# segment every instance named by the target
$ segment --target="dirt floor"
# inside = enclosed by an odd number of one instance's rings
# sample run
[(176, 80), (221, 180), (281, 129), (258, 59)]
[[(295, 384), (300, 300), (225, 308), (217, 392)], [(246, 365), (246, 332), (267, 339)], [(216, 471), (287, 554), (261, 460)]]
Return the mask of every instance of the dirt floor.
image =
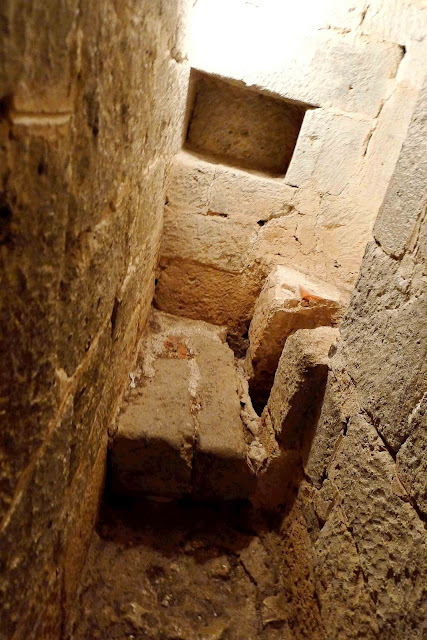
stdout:
[[(150, 500), (124, 503), (120, 498), (120, 504), (110, 501), (104, 505), (88, 557), (81, 590), (68, 638), (75, 640), (101, 638), (111, 640), (268, 640), (317, 637), (314, 620), (298, 606), (299, 593), (289, 581), (287, 573), (291, 568), (283, 554), (291, 552), (281, 531), (280, 519), (274, 522), (257, 514), (246, 502), (204, 505), (187, 502), (155, 502)], [(300, 635), (296, 629), (292, 631), (292, 610), (297, 615), (303, 613), (314, 634)]]

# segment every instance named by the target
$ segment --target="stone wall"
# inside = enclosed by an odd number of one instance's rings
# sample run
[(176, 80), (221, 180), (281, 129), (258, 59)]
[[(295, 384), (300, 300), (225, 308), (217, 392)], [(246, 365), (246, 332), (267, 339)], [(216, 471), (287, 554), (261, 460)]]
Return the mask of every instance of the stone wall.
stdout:
[(0, 79), (0, 168), (1, 350), (0, 533), (0, 638), (59, 638), (65, 610), (73, 595), (94, 522), (103, 480), (108, 425), (117, 408), (150, 307), (163, 218), (165, 168), (171, 156), (180, 148), (189, 71), (185, 47), (186, 2), (116, 0), (99, 3), (35, 1), (3, 3), (1, 10)]
[(300, 559), (301, 571), (306, 570), (307, 554), (326, 639), (357, 638), (391, 640), (420, 640), (425, 637), (426, 610), (427, 550), (426, 524), (427, 512), (426, 423), (427, 374), (426, 277), (427, 223), (426, 217), (427, 139), (427, 87), (425, 83), (374, 230), (375, 241), (368, 244), (357, 285), (341, 329), (341, 341), (331, 363), (324, 403), (304, 469), (304, 478), (292, 511), (284, 524), (285, 540), (298, 525), (306, 532), (307, 548)]
[[(273, 265), (282, 264), (322, 279), (341, 288), (347, 299), (356, 279), (363, 253), (401, 148), (426, 69), (427, 50), (424, 35), (427, 25), (427, 13), (418, 2), (405, 0), (387, 1), (341, 0), (290, 2), (244, 2), (240, 0), (197, 0), (193, 14), (193, 43), (190, 63), (195, 70), (235, 87), (233, 96), (224, 97), (203, 128), (203, 150), (199, 143), (194, 154), (192, 117), (200, 117), (197, 97), (189, 93), (189, 145), (177, 156), (168, 176), (165, 229), (155, 302), (160, 309), (230, 326), (236, 343), (244, 339), (258, 292)], [(266, 96), (307, 109), (287, 173), (279, 177), (270, 171), (235, 169), (232, 157), (238, 144), (262, 149), (264, 155), (272, 145), (268, 139), (276, 127), (269, 112), (236, 107), (237, 91), (251, 95)], [(208, 152), (220, 145), (222, 154), (213, 161)], [(235, 112), (246, 114), (237, 125)]]

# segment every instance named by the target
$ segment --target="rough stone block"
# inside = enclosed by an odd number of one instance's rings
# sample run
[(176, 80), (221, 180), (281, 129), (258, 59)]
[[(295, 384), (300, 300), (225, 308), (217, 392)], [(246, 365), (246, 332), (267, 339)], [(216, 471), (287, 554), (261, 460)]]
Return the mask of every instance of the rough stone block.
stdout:
[[(376, 117), (391, 78), (395, 77), (403, 52), (402, 48), (393, 42), (382, 42), (326, 28), (316, 29), (306, 14), (291, 22), (283, 5), (283, 15), (275, 4), (275, 17), (258, 7), (245, 7), (241, 12), (241, 20), (247, 20), (247, 29), (229, 28), (237, 20), (232, 8), (229, 21), (224, 20), (218, 24), (217, 16), (218, 10), (217, 3), (206, 0), (198, 5), (196, 12), (197, 32), (193, 31), (195, 41), (192, 66), (198, 70), (236, 80), (286, 98), (306, 103)], [(221, 38), (221, 55), (212, 56), (217, 44)], [(262, 32), (270, 33), (268, 39), (258, 37)], [(315, 7), (310, 6), (309, 13), (315, 12)], [(291, 31), (286, 35), (286, 24)], [(324, 3), (318, 10), (323, 13)], [(329, 6), (323, 15), (328, 15)], [(212, 24), (218, 25), (213, 30)]]
[(252, 224), (256, 222), (260, 224), (288, 214), (292, 207), (295, 191), (281, 179), (248, 172), (219, 163), (208, 162), (199, 154), (182, 151), (176, 155), (168, 173), (166, 189), (166, 211), (185, 214), (198, 213), (226, 218), (233, 222), (237, 222), (243, 225)]
[(362, 637), (366, 640), (376, 640), (378, 636), (378, 627), (374, 603), (366, 589), (356, 544), (346, 526), (346, 520), (339, 507), (336, 507), (321, 530), (314, 546), (314, 566), (316, 589), (321, 607), (322, 615), (327, 622), (328, 634), (328, 640), (339, 640), (343, 638), (350, 640)]
[(292, 208), (294, 197), (294, 190), (284, 183), (282, 179), (270, 177), (231, 168), (224, 165), (216, 165), (215, 178), (211, 186), (208, 205), (208, 210), (217, 215), (222, 215), (242, 224), (257, 223), (261, 226), (270, 220), (288, 215)]
[(206, 213), (208, 209), (209, 194), (215, 176), (216, 166), (199, 157), (198, 155), (182, 151), (175, 156), (168, 171), (166, 186), (166, 205), (169, 210), (180, 213)]
[(425, 27), (427, 23), (426, 7), (423, 3), (413, 2), (410, 0), (399, 0), (393, 2), (393, 11), (391, 12), (388, 0), (371, 0), (368, 5), (361, 25), (363, 33), (375, 36), (379, 39), (390, 42), (407, 43), (411, 41), (420, 41), (424, 40), (425, 32)]
[(306, 113), (301, 131), (293, 157), (286, 175), (286, 183), (298, 187), (306, 186), (311, 180), (315, 188), (321, 192), (336, 195), (340, 194), (352, 178), (360, 170), (366, 145), (372, 126), (371, 122), (344, 115), (337, 115), (317, 108)]
[(257, 490), (253, 498), (254, 504), (269, 509), (275, 509), (279, 506), (291, 503), (295, 496), (303, 476), (303, 466), (308, 456), (322, 405), (329, 368), (329, 353), (338, 338), (338, 330), (330, 327), (320, 327), (315, 329), (304, 329), (296, 331), (287, 341), (281, 356), (268, 402), (261, 418), (259, 433), (259, 437), (267, 453), (266, 465), (258, 475)]
[(374, 228), (374, 235), (385, 251), (389, 254), (400, 258), (415, 238), (417, 224), (424, 212), (426, 206), (425, 187), (427, 180), (427, 115), (425, 107), (427, 100), (427, 80), (420, 94), (419, 101), (413, 115), (404, 145), (386, 194)]
[[(392, 449), (396, 452), (410, 434), (411, 428), (408, 419), (427, 389), (426, 322), (427, 305), (423, 280), (423, 259), (418, 263), (411, 258), (400, 262), (389, 257), (374, 242), (367, 247), (358, 282), (341, 328), (343, 343), (343, 354), (348, 372), (358, 386), (362, 406), (376, 421), (378, 430)], [(384, 378), (388, 381), (384, 387)]]
[(238, 380), (232, 351), (225, 345), (217, 346), (203, 336), (198, 336), (193, 341), (200, 373), (199, 385), (197, 394), (201, 407), (197, 417), (197, 442), (194, 463), (194, 482), (193, 491), (196, 496), (211, 498), (222, 497), (228, 499), (247, 497), (251, 494), (255, 486), (255, 476), (251, 473), (246, 459), (247, 451), (240, 414), (241, 410), (238, 389)]
[(120, 416), (111, 454), (112, 482), (114, 491), (125, 495), (146, 494), (169, 496), (178, 496), (191, 492), (191, 460), (195, 434), (191, 409), (191, 397), (189, 392), (190, 376), (188, 361), (177, 359), (162, 359), (155, 364), (153, 377), (147, 379), (134, 397), (129, 399)]
[(60, 637), (66, 606), (64, 588), (69, 597), (65, 564), (73, 564), (75, 584), (93, 527), (99, 495), (89, 496), (85, 490), (95, 460), (105, 461), (106, 431), (136, 352), (135, 345), (144, 325), (144, 307), (151, 303), (164, 202), (164, 167), (181, 142), (189, 64), (179, 57), (186, 3), (142, 2), (132, 8), (124, 2), (106, 6), (90, 3), (78, 7), (74, 0), (59, 4), (37, 1), (32, 4), (1, 6), (0, 73), (0, 177), (1, 311), (1, 370), (0, 533), (1, 597), (0, 636), (54, 640)]
[(410, 435), (401, 447), (396, 457), (397, 473), (408, 494), (417, 506), (424, 517), (427, 516), (427, 458), (426, 454), (427, 446), (427, 394), (425, 394), (421, 400), (413, 410), (408, 418), (410, 430)]
[[(407, 75), (405, 73), (405, 80), (398, 83), (390, 96), (386, 99), (377, 119), (376, 125), (367, 145), (365, 158), (360, 174), (355, 176), (349, 187), (349, 195), (356, 206), (372, 212), (371, 216), (367, 215), (370, 225), (370, 232), (386, 195), (401, 149), (402, 143), (405, 139), (416, 103), (420, 85), (422, 81), (410, 82), (406, 79)], [(406, 58), (411, 56), (413, 52), (405, 54), (405, 64), (409, 64), (411, 72), (417, 61), (414, 57), (409, 62)], [(402, 210), (399, 215), (404, 216), (406, 211)], [(427, 57), (427, 52), (423, 58)]]
[(311, 442), (304, 459), (304, 468), (305, 474), (315, 487), (320, 487), (324, 479), (327, 475), (327, 471), (342, 437), (346, 430), (349, 417), (359, 410), (357, 401), (349, 391), (352, 385), (351, 380), (347, 373), (340, 368), (336, 356), (333, 360), (333, 368), (329, 373), (319, 419)]
[(290, 162), (305, 112), (304, 105), (291, 103), (238, 86), (205, 74), (194, 74), (194, 103), (190, 119), (186, 144), (189, 148), (222, 159), (224, 163), (276, 174), (284, 174)]
[(244, 353), (247, 347), (247, 329), (251, 319), (255, 302), (261, 288), (262, 275), (251, 270), (238, 274), (222, 271), (209, 266), (182, 260), (161, 260), (155, 296), (155, 304), (158, 309), (175, 315), (198, 319), (217, 325), (223, 325), (227, 326), (232, 346), (237, 351)]
[(298, 329), (337, 324), (343, 312), (343, 297), (339, 290), (332, 286), (309, 278), (303, 274), (283, 266), (277, 266), (270, 274), (257, 301), (249, 331), (250, 347), (249, 353), (254, 372), (250, 383), (253, 399), (258, 406), (266, 403), (278, 362), (287, 338)]
[(256, 229), (250, 229), (219, 216), (194, 214), (186, 214), (182, 215), (169, 211), (167, 207), (165, 211), (161, 254), (164, 259), (172, 259), (176, 258), (206, 265), (229, 272), (241, 273), (248, 262), (248, 255), (256, 238)]
[(246, 447), (240, 413), (239, 391), (233, 353), (225, 343), (225, 329), (199, 321), (178, 318), (154, 311), (142, 349), (137, 371), (131, 375), (134, 381), (118, 419), (118, 427), (111, 448), (112, 487), (115, 492), (127, 495), (155, 495), (175, 497), (190, 494), (209, 499), (232, 499), (246, 497), (253, 489), (254, 477), (246, 461)]
[(329, 356), (331, 348), (339, 338), (339, 330), (331, 327), (320, 327), (313, 329), (302, 329), (297, 331), (287, 340), (278, 364), (273, 385), (267, 405), (277, 439), (283, 448), (299, 448), (310, 435), (306, 431), (312, 429), (319, 414), (325, 388), (329, 367)]
[(338, 489), (340, 502), (347, 526), (355, 543), (368, 594), (375, 604), (376, 614), (380, 637), (398, 638), (409, 637), (421, 640), (425, 626), (425, 585), (427, 577), (427, 549), (424, 524), (403, 493), (396, 490), (395, 476), (396, 466), (375, 428), (359, 415), (350, 420), (347, 433), (336, 453), (334, 461), (330, 468), (328, 476), (333, 485)]

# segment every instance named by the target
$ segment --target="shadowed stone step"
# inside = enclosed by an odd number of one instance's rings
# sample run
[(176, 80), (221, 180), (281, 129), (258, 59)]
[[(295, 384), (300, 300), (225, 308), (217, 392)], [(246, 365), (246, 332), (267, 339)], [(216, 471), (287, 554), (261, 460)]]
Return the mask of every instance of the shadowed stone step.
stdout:
[(113, 438), (110, 454), (112, 487), (116, 493), (127, 495), (142, 494), (175, 497), (191, 494), (206, 499), (235, 499), (249, 496), (254, 488), (255, 478), (247, 463), (247, 448), (240, 413), (240, 402), (238, 381), (233, 353), (225, 342), (225, 329), (202, 322), (178, 318), (154, 310), (141, 350), (137, 369), (132, 375), (133, 380), (118, 420), (117, 430)]
[(303, 468), (310, 455), (310, 449), (321, 409), (330, 365), (330, 354), (339, 336), (339, 329), (330, 327), (323, 326), (313, 329), (300, 329), (288, 338), (280, 358), (273, 385), (267, 404), (262, 415), (261, 440), (273, 438), (278, 446), (270, 458), (266, 467), (258, 478), (257, 492), (254, 498), (254, 503), (259, 506), (273, 508), (291, 501), (297, 487), (302, 480)]

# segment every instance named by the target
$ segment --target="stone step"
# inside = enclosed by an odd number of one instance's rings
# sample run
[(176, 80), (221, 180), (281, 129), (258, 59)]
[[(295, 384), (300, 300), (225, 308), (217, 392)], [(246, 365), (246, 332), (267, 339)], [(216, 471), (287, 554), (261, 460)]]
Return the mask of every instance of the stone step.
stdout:
[(247, 461), (247, 447), (241, 415), (241, 391), (233, 353), (225, 342), (226, 332), (224, 328), (159, 312), (153, 311), (137, 362), (137, 369), (132, 375), (132, 383), (123, 403), (110, 449), (110, 460), (112, 489), (117, 494), (133, 496), (142, 495), (179, 497), (191, 494), (197, 498), (210, 499), (236, 499), (249, 497), (255, 488), (255, 477)]

